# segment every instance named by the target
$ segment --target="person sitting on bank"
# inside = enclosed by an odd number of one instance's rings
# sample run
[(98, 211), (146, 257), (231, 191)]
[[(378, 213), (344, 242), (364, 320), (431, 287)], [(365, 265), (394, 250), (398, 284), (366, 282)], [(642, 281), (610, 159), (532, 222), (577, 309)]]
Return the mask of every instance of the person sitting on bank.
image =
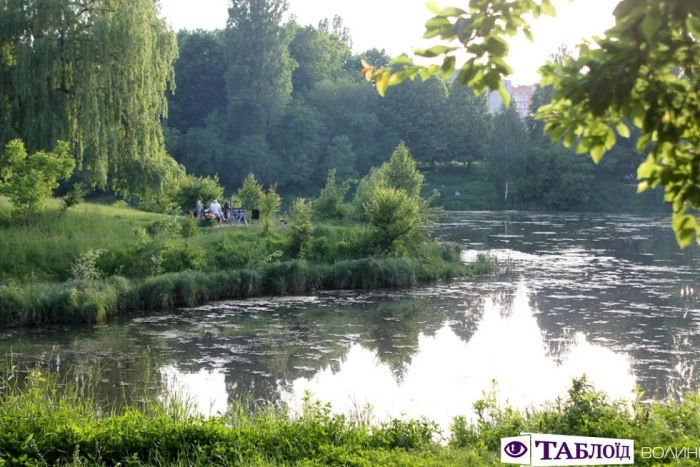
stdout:
[(460, 197), (461, 195), (459, 191), (456, 191), (455, 193), (455, 197)]
[(222, 215), (221, 208), (221, 207), (216, 199), (214, 199), (210, 205), (208, 209), (209, 212), (214, 215), (215, 218), (220, 224)]
[(225, 202), (223, 209), (223, 220), (228, 221), (230, 221), (231, 217), (231, 215), (233, 211), (230, 199), (226, 199)]
[(247, 227), (248, 224), (247, 220), (246, 218), (244, 209), (240, 209), (237, 214), (235, 219), (237, 223), (240, 223), (242, 220)]
[(204, 210), (201, 197), (198, 197), (196, 202), (195, 211), (195, 218), (198, 223), (201, 220)]

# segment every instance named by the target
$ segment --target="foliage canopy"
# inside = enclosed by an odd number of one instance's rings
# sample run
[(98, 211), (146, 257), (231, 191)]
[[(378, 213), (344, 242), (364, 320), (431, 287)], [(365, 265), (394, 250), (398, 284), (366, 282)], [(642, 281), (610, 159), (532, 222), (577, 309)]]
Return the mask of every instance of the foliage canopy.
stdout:
[[(665, 200), (673, 205), (673, 227), (680, 245), (687, 246), (700, 231), (697, 219), (688, 209), (700, 209), (700, 97), (700, 3), (680, 0), (621, 0), (613, 12), (617, 23), (603, 35), (579, 45), (577, 57), (569, 56), (560, 63), (549, 62), (541, 68), (542, 84), (553, 88), (552, 101), (537, 110), (536, 118), (545, 122), (544, 130), (555, 141), (562, 140), (566, 147), (576, 146), (577, 154), (589, 153), (596, 163), (616, 144), (618, 136), (629, 138), (631, 134), (628, 122), (641, 131), (635, 144), (638, 152), (650, 147), (648, 158), (638, 166), (639, 192), (661, 185), (665, 191)], [(365, 61), (361, 74), (369, 80), (374, 79), (378, 93), (384, 95), (388, 87), (420, 75), (424, 80), (438, 73), (446, 77), (452, 76), (456, 66), (455, 51), (465, 48), (470, 57), (457, 73), (459, 84), (471, 86), (479, 94), (487, 89), (499, 91), (507, 106), (510, 98), (504, 87), (503, 78), (513, 73), (506, 60), (509, 48), (505, 38), (521, 32), (532, 41), (531, 27), (523, 17), (531, 15), (536, 19), (541, 15), (555, 16), (556, 12), (550, 0), (470, 0), (467, 9), (449, 7), (440, 9), (434, 1), (426, 5), (435, 16), (426, 23), (425, 38), (440, 38), (443, 43), (414, 53), (422, 57), (441, 57), (442, 65), (416, 66), (408, 56), (392, 60), (389, 67), (377, 70)]]

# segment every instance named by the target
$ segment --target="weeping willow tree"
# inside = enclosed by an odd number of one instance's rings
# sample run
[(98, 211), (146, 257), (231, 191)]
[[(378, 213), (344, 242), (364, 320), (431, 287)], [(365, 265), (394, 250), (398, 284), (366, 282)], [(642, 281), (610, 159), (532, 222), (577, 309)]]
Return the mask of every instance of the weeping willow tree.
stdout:
[(183, 171), (165, 153), (160, 119), (167, 115), (166, 89), (174, 86), (173, 62), (178, 55), (176, 38), (163, 19), (158, 19), (157, 2), (153, 0), (3, 0), (0, 4), (0, 144), (15, 138), (23, 138), (29, 152), (51, 149), (60, 139), (70, 141), (79, 166), (90, 173), (95, 185), (105, 188), (111, 185), (118, 192), (144, 195), (160, 188), (166, 180)]

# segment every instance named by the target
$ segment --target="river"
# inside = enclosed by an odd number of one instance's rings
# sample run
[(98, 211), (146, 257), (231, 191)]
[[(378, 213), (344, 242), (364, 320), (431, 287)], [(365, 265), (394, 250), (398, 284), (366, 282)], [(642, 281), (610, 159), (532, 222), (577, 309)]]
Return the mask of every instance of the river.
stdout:
[(646, 392), (643, 398), (679, 398), (687, 390), (698, 390), (700, 379), (700, 249), (695, 245), (681, 251), (676, 244), (669, 218), (620, 215), (481, 212), (452, 214), (434, 233), (464, 245), (463, 258), (467, 262), (480, 253), (490, 254), (498, 260), (499, 274), (493, 278), (447, 283), (407, 290), (320, 293), (313, 296), (272, 298), (232, 301), (168, 313), (127, 316), (100, 326), (0, 330), (0, 351), (24, 368), (40, 360), (59, 373), (85, 374), (99, 368), (98, 397), (103, 400), (137, 399), (144, 389), (168, 388), (186, 391), (204, 414), (224, 412), (230, 400), (242, 398), (298, 408), (307, 390), (338, 412), (351, 413), (370, 405), (377, 421), (393, 417), (427, 417), (447, 428), (453, 415), (473, 416), (472, 404), (494, 386), (500, 401), (523, 408), (565, 395), (572, 378), (586, 374), (595, 387), (614, 397), (632, 397), (636, 386)]

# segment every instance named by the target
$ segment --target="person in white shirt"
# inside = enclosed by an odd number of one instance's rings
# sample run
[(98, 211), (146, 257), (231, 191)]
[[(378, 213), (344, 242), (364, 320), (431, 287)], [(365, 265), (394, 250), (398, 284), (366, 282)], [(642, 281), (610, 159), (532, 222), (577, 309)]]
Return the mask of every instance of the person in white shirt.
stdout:
[(209, 212), (213, 214), (218, 222), (222, 221), (221, 220), (221, 207), (216, 199), (214, 199), (208, 209)]

